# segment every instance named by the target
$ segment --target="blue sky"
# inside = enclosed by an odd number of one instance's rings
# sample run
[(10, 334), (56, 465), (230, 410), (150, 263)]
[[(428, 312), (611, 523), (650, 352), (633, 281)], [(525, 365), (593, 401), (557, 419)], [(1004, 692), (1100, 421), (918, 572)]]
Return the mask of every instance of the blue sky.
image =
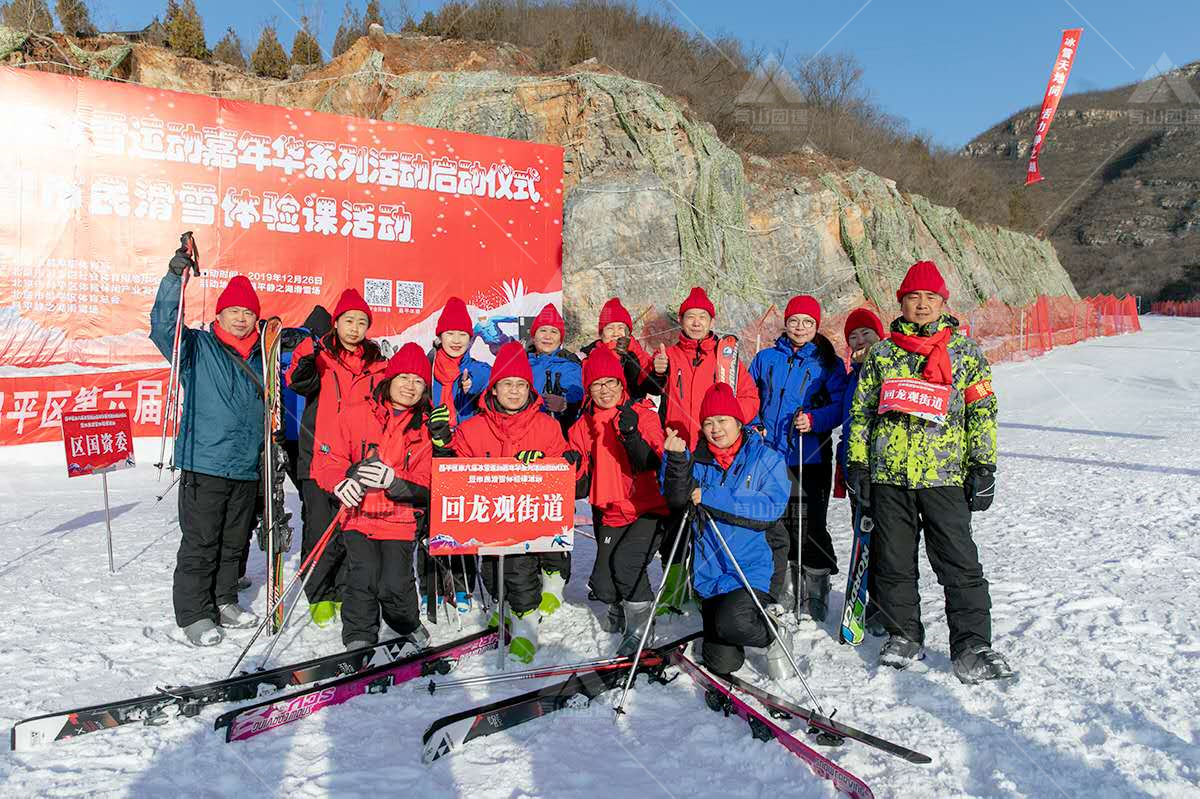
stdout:
[[(930, 0), (742, 0), (735, 5), (725, 0), (639, 0), (642, 9), (670, 14), (683, 27), (712, 37), (729, 34), (766, 51), (791, 55), (846, 51), (855, 55), (865, 69), (864, 81), (873, 98), (887, 111), (908, 120), (914, 131), (929, 133), (939, 144), (956, 147), (1023, 107), (1040, 103), (1062, 28), (1085, 27), (1078, 58), (1069, 82), (1069, 93), (1112, 87), (1142, 79), (1164, 52), (1175, 65), (1200, 60), (1200, 47), (1194, 35), (1200, 27), (1200, 4), (1178, 0), (1031, 0), (1014, 3), (987, 3), (976, 0), (937, 2)], [(233, 25), (248, 48), (252, 48), (264, 23), (273, 21), (288, 49), (302, 12), (317, 20), (320, 42), (329, 50), (345, 0), (197, 0), (212, 46), (228, 25)], [(89, 0), (95, 17), (101, 27), (140, 28), (165, 8), (166, 0)], [(441, 4), (426, 1), (407, 4), (414, 16)], [(400, 7), (395, 0), (383, 0), (385, 10)]]

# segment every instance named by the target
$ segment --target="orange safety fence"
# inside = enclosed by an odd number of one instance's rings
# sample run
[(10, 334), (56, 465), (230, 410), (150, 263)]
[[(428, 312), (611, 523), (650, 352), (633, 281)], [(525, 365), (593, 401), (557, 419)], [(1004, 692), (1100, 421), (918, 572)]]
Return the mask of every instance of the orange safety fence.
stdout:
[(1151, 313), (1168, 316), (1195, 317), (1200, 317), (1200, 300), (1193, 300), (1191, 301), (1165, 301), (1152, 303), (1151, 309)]

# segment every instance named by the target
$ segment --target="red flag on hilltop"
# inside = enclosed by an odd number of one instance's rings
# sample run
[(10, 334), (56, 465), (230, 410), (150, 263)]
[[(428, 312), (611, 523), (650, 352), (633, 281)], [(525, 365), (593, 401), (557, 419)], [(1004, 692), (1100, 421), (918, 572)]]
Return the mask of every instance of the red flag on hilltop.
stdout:
[(1025, 183), (1026, 186), (1043, 180), (1039, 170), (1038, 159), (1057, 109), (1078, 50), (1078, 45), (1083, 29), (1069, 29), (1062, 32), (1062, 39), (1046, 90), (1034, 134)]

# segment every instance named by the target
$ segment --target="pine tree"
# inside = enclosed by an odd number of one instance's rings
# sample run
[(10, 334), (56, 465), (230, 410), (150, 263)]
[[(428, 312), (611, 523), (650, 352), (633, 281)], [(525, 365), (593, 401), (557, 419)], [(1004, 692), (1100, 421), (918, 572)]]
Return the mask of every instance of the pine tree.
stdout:
[(301, 26), (294, 39), (291, 56), (292, 64), (308, 66), (315, 65), (320, 66), (323, 62), (323, 57), (320, 46), (309, 30), (309, 22), (307, 17), (301, 16)]
[(45, 0), (13, 0), (0, 7), (0, 20), (5, 26), (17, 29), (39, 33), (46, 33), (52, 30), (55, 24)]
[(586, 30), (577, 35), (568, 58), (568, 63), (572, 65), (579, 64), (595, 56), (594, 50), (590, 36)]
[(286, 78), (289, 70), (288, 58), (279, 41), (273, 26), (267, 25), (263, 30), (255, 50), (251, 58), (251, 66), (254, 73), (261, 76), (279, 79)]
[(230, 26), (226, 33), (213, 50), (212, 54), (213, 60), (244, 70), (248, 68), (242, 44), (238, 35)]
[(363, 16), (361, 29), (364, 35), (368, 32), (371, 24), (378, 24), (386, 28), (383, 16), (381, 12), (378, 0), (368, 0), (365, 11)]
[(346, 51), (357, 41), (360, 36), (365, 35), (366, 31), (362, 16), (347, 3), (338, 29), (335, 35), (332, 53), (332, 57), (336, 58)]
[(203, 23), (193, 0), (183, 0), (181, 5), (174, 0), (169, 0), (167, 8), (166, 24), (169, 47), (175, 52), (183, 56), (201, 59), (206, 59), (210, 55), (206, 46)]
[(63, 32), (69, 35), (75, 35), (92, 36), (96, 34), (96, 28), (90, 18), (90, 14), (86, 3), (82, 0), (57, 0), (56, 7), (56, 13)]
[(561, 69), (564, 55), (563, 49), (561, 41), (556, 33), (552, 33), (549, 41), (539, 54), (538, 65), (540, 70), (546, 72), (552, 72)]

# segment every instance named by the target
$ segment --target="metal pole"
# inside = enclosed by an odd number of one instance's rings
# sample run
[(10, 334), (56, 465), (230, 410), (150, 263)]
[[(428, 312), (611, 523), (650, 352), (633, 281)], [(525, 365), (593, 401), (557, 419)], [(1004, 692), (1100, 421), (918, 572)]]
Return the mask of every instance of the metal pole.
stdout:
[[(651, 615), (651, 619), (644, 629), (637, 649), (632, 659), (630, 669), (619, 701), (615, 708), (616, 714), (614, 721), (624, 712), (623, 708), (626, 698), (635, 678), (641, 655), (644, 649), (654, 624), (654, 617)], [(692, 510), (690, 506), (684, 510), (678, 530), (667, 560), (668, 565), (673, 561), (681, 540), (684, 536), (684, 531)], [(667, 583), (665, 571), (664, 578), (655, 595), (652, 613), (654, 613)]]
[[(774, 637), (779, 638), (778, 629), (768, 613), (767, 614), (753, 588), (749, 582), (719, 529), (711, 517), (706, 515), (706, 519), (710, 528), (717, 537), (721, 545), (734, 567), (739, 577), (752, 599)], [(812, 691), (800, 670), (790, 650), (785, 647), (781, 647), (794, 671), (812, 702), (815, 710), (823, 716), (826, 715), (815, 695)]]
[(504, 555), (499, 555), (497, 560), (496, 579), (498, 595), (497, 601), (498, 607), (498, 627), (499, 631), (498, 654), (498, 667), (501, 671), (505, 671), (508, 651), (508, 643), (505, 610), (504, 561)]
[(110, 508), (107, 478), (107, 472), (101, 472), (102, 481), (107, 538), (108, 559), (110, 574), (115, 574), (113, 553)]

